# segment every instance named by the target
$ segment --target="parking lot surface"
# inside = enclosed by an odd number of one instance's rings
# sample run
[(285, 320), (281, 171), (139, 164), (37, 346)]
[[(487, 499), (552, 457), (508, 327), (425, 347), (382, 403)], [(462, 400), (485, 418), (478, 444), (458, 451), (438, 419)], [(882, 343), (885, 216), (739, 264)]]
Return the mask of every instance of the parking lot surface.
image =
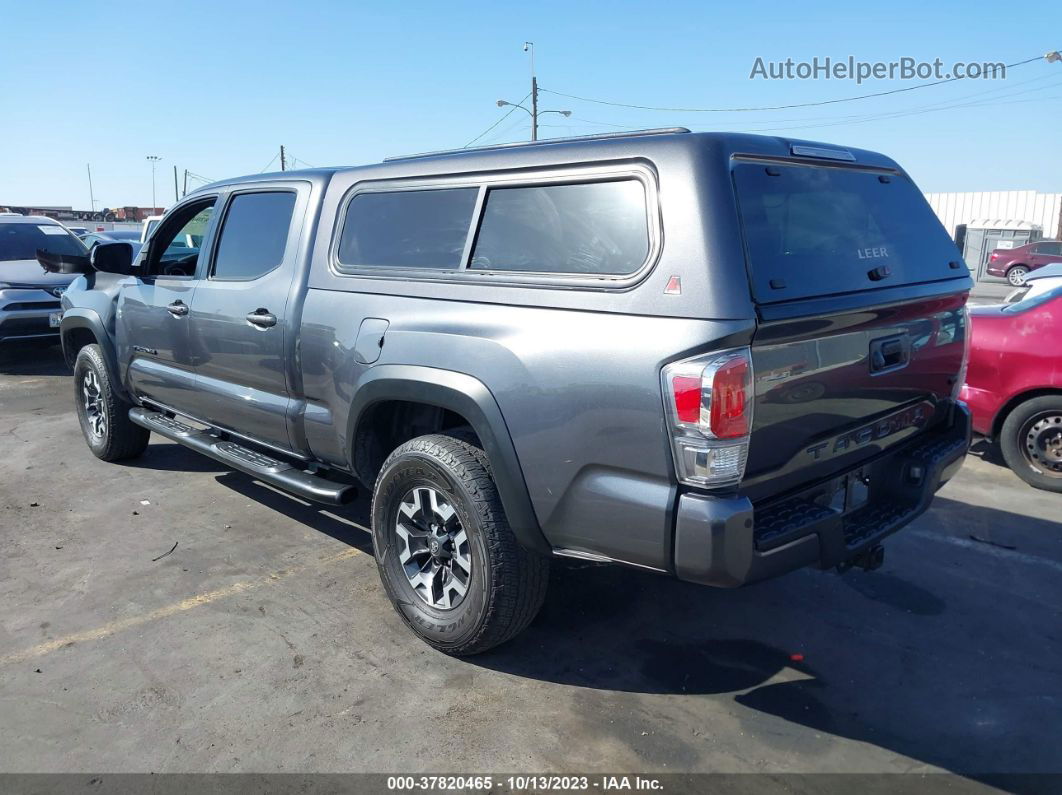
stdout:
[(971, 455), (958, 478), (941, 491), (931, 511), (888, 542), (885, 566), (874, 573), (806, 571), (737, 591), (712, 590), (625, 569), (584, 565), (557, 565), (545, 607), (530, 629), (510, 644), (476, 658), (456, 661), (428, 648), (403, 627), (380, 588), (366, 532), (367, 499), (335, 512), (292, 499), (157, 437), (141, 459), (119, 466), (96, 461), (83, 442), (73, 410), (71, 380), (57, 348), (5, 350), (0, 370), (0, 745), (3, 771), (591, 772), (955, 772), (977, 779), (992, 773), (1062, 771), (1062, 496), (1032, 490), (988, 456)]

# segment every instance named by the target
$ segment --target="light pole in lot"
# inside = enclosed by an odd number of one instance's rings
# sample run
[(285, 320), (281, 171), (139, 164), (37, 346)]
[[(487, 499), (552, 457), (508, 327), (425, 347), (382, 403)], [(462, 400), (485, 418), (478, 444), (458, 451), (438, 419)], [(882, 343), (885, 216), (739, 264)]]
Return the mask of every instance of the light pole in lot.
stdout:
[(571, 117), (571, 111), (565, 110), (552, 110), (538, 111), (538, 95), (537, 78), (535, 74), (534, 57), (534, 43), (525, 41), (523, 46), (524, 52), (530, 52), (531, 84), (531, 108), (529, 109), (520, 104), (501, 100), (497, 100), (497, 107), (509, 106), (518, 107), (528, 112), (531, 118), (531, 141), (538, 141), (538, 116), (547, 113), (556, 113), (566, 117)]
[(149, 155), (145, 158), (151, 162), (152, 184), (152, 212), (154, 213), (156, 206), (155, 177), (156, 164), (163, 158), (153, 155)]
[(538, 116), (547, 113), (555, 113), (567, 117), (571, 117), (571, 111), (567, 110), (548, 110), (538, 111), (533, 102), (532, 106), (533, 110), (531, 110), (518, 103), (513, 103), (499, 99), (496, 103), (498, 107), (512, 106), (522, 109), (530, 114), (532, 121), (532, 126), (531, 141), (537, 141)]

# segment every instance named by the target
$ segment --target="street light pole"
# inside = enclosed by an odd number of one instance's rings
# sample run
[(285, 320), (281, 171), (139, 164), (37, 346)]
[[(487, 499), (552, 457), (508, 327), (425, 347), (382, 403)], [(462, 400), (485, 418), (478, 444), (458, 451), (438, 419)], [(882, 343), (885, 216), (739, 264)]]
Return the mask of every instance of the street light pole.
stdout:
[(161, 161), (162, 157), (150, 155), (145, 158), (151, 162), (152, 176), (152, 213), (156, 209), (155, 172), (157, 162)]
[(535, 74), (534, 57), (534, 43), (525, 41), (524, 46), (524, 52), (530, 52), (531, 82), (531, 141), (537, 141), (538, 137), (538, 96), (537, 79)]
[(499, 99), (496, 103), (498, 107), (504, 107), (509, 106), (521, 109), (528, 113), (532, 120), (532, 141), (537, 141), (537, 118), (539, 114), (555, 113), (563, 116), (567, 118), (571, 116), (571, 111), (567, 110), (547, 110), (539, 111), (534, 103), (531, 111), (521, 104)]
[(90, 195), (90, 209), (93, 213), (95, 210), (95, 203), (90, 164), (86, 164), (87, 171), (88, 175), (88, 180)]

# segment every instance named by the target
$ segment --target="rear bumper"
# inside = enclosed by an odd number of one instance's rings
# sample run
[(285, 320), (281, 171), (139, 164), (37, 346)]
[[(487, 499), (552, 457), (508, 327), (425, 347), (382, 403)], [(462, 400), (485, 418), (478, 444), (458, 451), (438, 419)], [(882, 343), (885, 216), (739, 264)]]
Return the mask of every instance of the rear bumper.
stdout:
[(991, 436), (993, 421), (1003, 402), (998, 392), (972, 387), (968, 384), (964, 384), (960, 393), (960, 399), (968, 406), (972, 416), (972, 423), (973, 431), (984, 436)]
[[(971, 418), (965, 404), (953, 403), (949, 423), (931, 429), (851, 470), (800, 492), (756, 507), (746, 498), (721, 498), (693, 493), (680, 495), (675, 520), (674, 569), (679, 579), (716, 586), (733, 587), (768, 578), (810, 565), (827, 568), (847, 562), (912, 521), (927, 509), (935, 492), (959, 470), (970, 442)], [(867, 484), (867, 501), (849, 512), (836, 507), (839, 493), (842, 503), (845, 485), (858, 478)]]

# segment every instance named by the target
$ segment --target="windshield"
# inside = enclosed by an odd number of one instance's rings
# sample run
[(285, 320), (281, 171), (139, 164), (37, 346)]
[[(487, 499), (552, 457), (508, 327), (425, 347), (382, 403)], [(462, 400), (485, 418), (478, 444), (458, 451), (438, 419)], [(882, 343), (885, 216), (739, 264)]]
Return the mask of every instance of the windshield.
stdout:
[(0, 261), (35, 260), (38, 248), (59, 255), (83, 255), (88, 252), (83, 243), (64, 227), (52, 224), (18, 223), (2, 223), (0, 227)]
[(761, 163), (737, 163), (733, 171), (749, 259), (749, 267), (755, 298), (760, 302), (780, 301), (968, 276), (959, 253), (917, 187), (905, 176), (851, 168)]

